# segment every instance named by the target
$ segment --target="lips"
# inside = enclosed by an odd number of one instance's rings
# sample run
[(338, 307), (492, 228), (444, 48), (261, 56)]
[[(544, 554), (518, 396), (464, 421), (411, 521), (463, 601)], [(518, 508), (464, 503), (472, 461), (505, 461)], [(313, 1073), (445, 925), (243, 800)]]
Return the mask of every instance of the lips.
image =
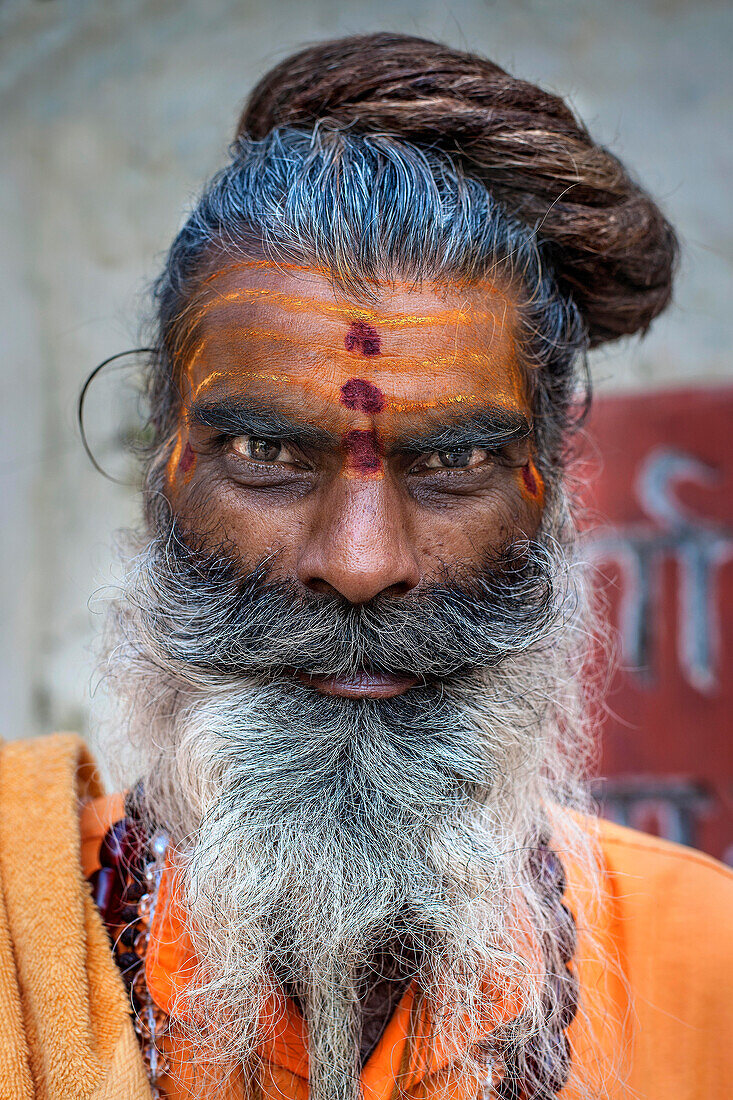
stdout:
[(321, 676), (298, 672), (297, 676), (300, 682), (323, 694), (348, 698), (388, 698), (403, 694), (418, 683), (418, 679), (414, 676), (361, 672), (355, 674), (340, 676)]

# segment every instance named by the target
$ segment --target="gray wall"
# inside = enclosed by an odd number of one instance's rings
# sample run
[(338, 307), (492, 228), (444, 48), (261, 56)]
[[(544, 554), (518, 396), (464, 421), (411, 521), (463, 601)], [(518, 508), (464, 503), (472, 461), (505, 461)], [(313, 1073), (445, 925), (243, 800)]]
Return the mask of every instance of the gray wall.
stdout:
[[(62, 728), (87, 729), (93, 663), (89, 645), (100, 618), (89, 596), (110, 581), (111, 533), (135, 517), (134, 494), (99, 478), (85, 460), (74, 424), (75, 395), (94, 362), (135, 343), (142, 293), (181, 218), (181, 211), (206, 175), (221, 162), (242, 99), (263, 71), (293, 48), (311, 39), (386, 28), (430, 36), (484, 52), (515, 72), (569, 96), (597, 136), (613, 145), (661, 200), (681, 232), (685, 253), (675, 304), (643, 345), (633, 341), (595, 358), (594, 373), (601, 389), (729, 380), (728, 325), (733, 304), (728, 196), (732, 172), (725, 123), (731, 100), (732, 9), (710, 0), (271, 0), (5, 0), (0, 6), (0, 113), (4, 140), (0, 186), (3, 226), (0, 280), (0, 331), (3, 337), (0, 476), (4, 519), (0, 571), (2, 736), (15, 737)], [(111, 433), (116, 404), (97, 411)]]

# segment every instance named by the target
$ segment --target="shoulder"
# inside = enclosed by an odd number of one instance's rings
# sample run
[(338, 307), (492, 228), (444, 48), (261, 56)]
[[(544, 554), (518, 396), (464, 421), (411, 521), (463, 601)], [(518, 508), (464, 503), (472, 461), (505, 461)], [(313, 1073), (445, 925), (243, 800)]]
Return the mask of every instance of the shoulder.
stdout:
[(620, 1059), (628, 1087), (620, 1094), (656, 1100), (671, 1096), (686, 1100), (704, 1096), (716, 1100), (726, 1095), (724, 1081), (730, 1079), (731, 1061), (729, 1037), (733, 1032), (733, 1017), (730, 984), (733, 973), (733, 872), (703, 853), (601, 820), (583, 819), (581, 825), (596, 846), (601, 881), (584, 913), (590, 931), (578, 960), (589, 1016), (593, 1023), (592, 1040), (584, 1056), (591, 1063), (598, 1050), (614, 1065)]
[(72, 776), (78, 780), (86, 793), (102, 794), (102, 787), (96, 772), (96, 766), (84, 741), (79, 735), (69, 732), (59, 732), (42, 736), (13, 740), (0, 740), (0, 767), (11, 778), (15, 776), (22, 783), (28, 773), (33, 772), (39, 795), (58, 778)]
[(600, 819), (582, 818), (580, 824), (595, 846), (599, 878), (590, 885), (580, 878), (576, 896), (594, 934), (611, 946), (628, 977), (654, 1001), (667, 1003), (670, 1011), (675, 1011), (670, 1000), (689, 1003), (701, 997), (711, 1003), (724, 975), (733, 978), (733, 871), (704, 853)]
[[(105, 830), (103, 807), (107, 800), (96, 766), (84, 741), (75, 734), (59, 733), (41, 737), (0, 743), (0, 851), (5, 852), (21, 847), (30, 853), (42, 844), (77, 860), (81, 824), (83, 835), (91, 839), (101, 828), (100, 839)], [(112, 801), (108, 812), (115, 812), (116, 804)]]
[(587, 880), (584, 873), (570, 874), (571, 892), (593, 926), (613, 944), (632, 972), (638, 975), (661, 975), (669, 965), (678, 974), (694, 971), (693, 982), (705, 985), (721, 973), (733, 974), (733, 871), (704, 853), (600, 819), (573, 816), (596, 848), (598, 879)]
[(633, 985), (650, 1003), (665, 1007), (668, 1012), (696, 1026), (719, 1026), (723, 1018), (731, 1022), (728, 988), (733, 975), (733, 872), (718, 861), (700, 852), (603, 821), (599, 825), (603, 886), (609, 929)]
[(614, 881), (616, 896), (645, 897), (650, 900), (685, 900), (690, 907), (690, 912), (698, 915), (706, 910), (715, 911), (722, 901), (728, 900), (729, 926), (733, 927), (733, 870), (704, 853), (606, 821), (600, 820), (598, 824), (598, 836), (605, 873)]
[(103, 793), (103, 787), (94, 761), (81, 737), (72, 733), (55, 733), (47, 736), (13, 741), (0, 741), (0, 802), (4, 805), (24, 804), (29, 810), (36, 807), (40, 813), (47, 804), (54, 804), (61, 798), (69, 801), (100, 797)]
[[(622, 906), (654, 904), (662, 898), (687, 900), (696, 913), (705, 908), (712, 909), (722, 901), (733, 901), (733, 870), (705, 853), (670, 841), (625, 827), (604, 819), (566, 811), (554, 815), (556, 834), (560, 841), (580, 828), (595, 853), (601, 880), (601, 892), (608, 900)], [(584, 896), (595, 891), (586, 880), (587, 872), (580, 867), (574, 869), (571, 857), (571, 882)], [(730, 906), (730, 919), (733, 927), (733, 906)]]

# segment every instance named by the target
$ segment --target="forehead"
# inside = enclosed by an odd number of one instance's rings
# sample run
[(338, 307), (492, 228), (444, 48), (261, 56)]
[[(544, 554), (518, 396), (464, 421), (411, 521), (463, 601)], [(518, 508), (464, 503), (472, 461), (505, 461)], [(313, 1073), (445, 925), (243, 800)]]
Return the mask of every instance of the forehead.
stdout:
[[(338, 404), (365, 412), (417, 416), (491, 402), (512, 409), (527, 409), (527, 380), (516, 355), (516, 309), (509, 292), (488, 281), (467, 287), (371, 283), (369, 295), (352, 294), (333, 286), (328, 274), (305, 268), (283, 268), (255, 262), (238, 264), (210, 275), (189, 315), (183, 356), (184, 388), (193, 398), (235, 391), (276, 404), (298, 402), (327, 411), (337, 396)], [(380, 407), (368, 408), (370, 392), (381, 394)]]

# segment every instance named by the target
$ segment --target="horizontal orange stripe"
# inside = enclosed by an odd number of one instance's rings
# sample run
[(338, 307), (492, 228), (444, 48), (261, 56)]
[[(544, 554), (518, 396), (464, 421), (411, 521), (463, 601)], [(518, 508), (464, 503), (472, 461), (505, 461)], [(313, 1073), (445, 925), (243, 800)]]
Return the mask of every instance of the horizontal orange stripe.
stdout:
[(452, 309), (426, 314), (404, 314), (400, 313), (385, 315), (382, 311), (369, 307), (352, 304), (341, 306), (325, 302), (321, 299), (290, 295), (268, 288), (239, 288), (232, 291), (218, 295), (204, 305), (197, 315), (194, 324), (198, 324), (206, 314), (222, 303), (246, 301), (262, 301), (273, 302), (291, 312), (369, 321), (386, 330), (425, 326), (441, 326), (463, 323), (471, 323), (489, 318), (496, 319), (493, 311), (471, 313), (461, 309)]
[[(457, 350), (452, 354), (429, 358), (401, 355), (381, 355), (369, 360), (368, 366), (373, 370), (389, 366), (390, 370), (405, 373), (426, 370), (436, 370), (459, 365), (464, 362), (491, 368), (495, 366), (495, 357), (486, 353)], [(322, 353), (330, 358), (349, 365), (350, 369), (367, 369), (365, 359), (356, 353), (335, 347), (320, 341), (310, 341), (284, 333), (266, 329), (243, 327), (240, 331), (250, 337), (266, 339), (300, 348), (305, 348)], [(197, 346), (191, 361), (188, 365), (189, 372), (205, 345), (203, 341)], [(229, 369), (234, 369), (234, 363)]]
[[(248, 372), (247, 379), (258, 379), (297, 386), (308, 392), (312, 392), (340, 409), (341, 404), (332, 388), (338, 383), (307, 377), (295, 378), (291, 375), (264, 371)], [(430, 401), (397, 401), (385, 395), (387, 409), (398, 412), (444, 408), (456, 404), (471, 405), (486, 399), (471, 393), (457, 393)], [(225, 376), (226, 372), (214, 371), (197, 386), (194, 395), (194, 399), (218, 379)], [(502, 394), (492, 394), (492, 402), (502, 402)]]

